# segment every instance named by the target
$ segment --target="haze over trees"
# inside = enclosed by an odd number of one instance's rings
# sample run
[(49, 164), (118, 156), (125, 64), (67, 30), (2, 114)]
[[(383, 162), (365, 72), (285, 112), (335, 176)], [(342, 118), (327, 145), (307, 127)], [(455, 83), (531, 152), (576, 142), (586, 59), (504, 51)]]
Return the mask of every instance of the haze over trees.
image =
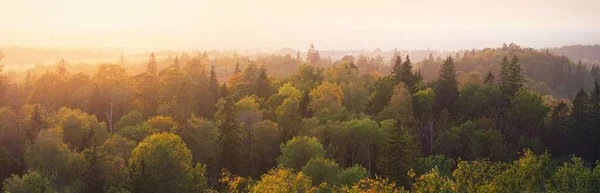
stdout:
[(11, 193), (28, 192), (132, 192), (407, 192), (600, 192), (600, 99), (599, 66), (582, 61), (577, 61), (546, 51), (505, 44), (501, 47), (467, 50), (450, 54), (430, 53), (419, 59), (395, 50), (388, 56), (349, 55), (333, 59), (312, 44), (305, 53), (279, 55), (275, 54), (252, 57), (237, 54), (217, 55), (206, 52), (178, 53), (165, 58), (151, 52), (141, 65), (124, 59), (88, 67), (96, 69), (75, 72), (68, 60), (61, 60), (44, 71), (28, 71), (21, 81), (0, 70), (0, 175), (2, 191)]

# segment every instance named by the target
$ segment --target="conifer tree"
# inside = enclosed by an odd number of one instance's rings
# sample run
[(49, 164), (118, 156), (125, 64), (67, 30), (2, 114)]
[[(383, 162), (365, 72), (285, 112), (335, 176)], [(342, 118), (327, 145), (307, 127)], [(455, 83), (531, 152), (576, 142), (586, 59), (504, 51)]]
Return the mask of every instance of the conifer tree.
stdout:
[(242, 143), (241, 129), (238, 120), (238, 111), (233, 100), (230, 96), (225, 96), (224, 98), (220, 99), (218, 105), (218, 110), (215, 115), (216, 126), (217, 126), (219, 133), (219, 163), (221, 164), (221, 168), (226, 169), (236, 174), (240, 174), (244, 171), (241, 162), (243, 160)]
[(392, 75), (396, 84), (403, 82), (411, 93), (415, 91), (415, 87), (418, 78), (412, 72), (412, 67), (410, 59), (408, 55), (407, 55), (405, 60), (403, 63), (401, 57), (398, 57), (394, 66), (393, 67), (392, 71)]
[(270, 95), (270, 84), (269, 79), (267, 75), (267, 71), (265, 66), (261, 66), (259, 74), (258, 78), (257, 76), (256, 85), (257, 90), (256, 93), (257, 97), (265, 99), (268, 99)]
[(234, 69), (234, 74), (236, 74), (241, 73), (241, 69), (240, 68), (239, 63), (240, 62), (236, 63), (235, 70)]
[(514, 94), (522, 88), (525, 82), (525, 79), (521, 73), (521, 71), (517, 56), (515, 54), (509, 62), (508, 57), (504, 56), (502, 59), (501, 65), (502, 65), (500, 77), (500, 87), (503, 92), (508, 96), (514, 96)]
[(413, 166), (417, 152), (416, 146), (414, 140), (410, 134), (397, 122), (395, 127), (389, 130), (389, 132), (382, 146), (379, 150), (379, 155), (377, 163), (377, 167), (381, 175), (394, 181), (399, 184), (404, 185), (406, 188), (409, 184), (408, 171)]
[(156, 74), (158, 71), (157, 63), (155, 55), (153, 51), (150, 56), (149, 61), (147, 65), (147, 72), (151, 74)]
[(488, 72), (484, 81), (484, 84), (492, 85), (494, 84), (494, 80), (495, 78), (491, 71), (488, 71)]
[(310, 117), (310, 112), (309, 108), (310, 104), (310, 99), (309, 92), (308, 90), (304, 90), (302, 98), (299, 104), (299, 110), (300, 115), (306, 118)]
[(573, 138), (578, 140), (574, 146), (573, 150), (577, 152), (576, 154), (583, 157), (588, 158), (587, 153), (588, 155), (587, 148), (589, 135), (590, 123), (592, 117), (591, 114), (591, 110), (590, 99), (585, 89), (581, 88), (573, 100), (573, 107), (571, 116), (571, 120), (573, 124), (572, 128), (574, 131)]
[(211, 66), (210, 77), (209, 86), (209, 90), (214, 98), (213, 98), (215, 102), (218, 100), (219, 96), (219, 87), (217, 78), (216, 73), (214, 67), (215, 66)]
[(458, 87), (458, 83), (456, 79), (456, 75), (455, 66), (452, 58), (448, 57), (444, 62), (441, 67), (438, 79), (438, 87), (436, 91), (436, 112), (440, 112), (442, 109), (446, 109), (451, 113), (455, 112), (456, 101), (457, 101), (459, 96)]

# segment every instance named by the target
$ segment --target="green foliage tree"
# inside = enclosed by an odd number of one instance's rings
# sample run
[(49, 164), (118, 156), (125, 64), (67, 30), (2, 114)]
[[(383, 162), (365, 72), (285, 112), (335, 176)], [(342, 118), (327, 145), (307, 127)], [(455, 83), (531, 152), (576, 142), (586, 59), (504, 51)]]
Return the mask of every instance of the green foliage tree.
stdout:
[(51, 180), (39, 173), (34, 171), (32, 171), (25, 174), (21, 177), (14, 175), (10, 178), (6, 179), (3, 183), (4, 189), (5, 192), (16, 193), (53, 193), (57, 192), (53, 189)]
[(356, 165), (351, 167), (345, 168), (339, 171), (337, 175), (338, 183), (339, 185), (344, 186), (351, 186), (351, 185), (356, 183), (363, 179), (367, 178), (368, 176), (368, 172), (365, 168), (358, 165)]
[(437, 168), (433, 168), (432, 170), (425, 174), (418, 177), (412, 187), (412, 192), (419, 193), (453, 193), (454, 182), (447, 177), (440, 174)]
[(307, 176), (302, 173), (295, 173), (292, 169), (280, 168), (276, 168), (261, 176), (260, 180), (252, 187), (250, 192), (257, 193), (273, 193), (304, 192), (312, 192), (314, 191), (310, 177)]
[(338, 164), (331, 160), (326, 159), (318, 157), (317, 158), (313, 158), (308, 161), (301, 169), (302, 173), (310, 177), (314, 186), (318, 185), (322, 183), (333, 184), (337, 184), (338, 180), (337, 176), (339, 171), (339, 167)]
[(160, 133), (148, 137), (138, 144), (138, 146), (133, 150), (131, 158), (129, 160), (129, 169), (131, 170), (132, 186), (132, 192), (198, 192), (206, 189), (206, 180), (204, 176), (205, 167), (199, 164), (194, 167), (192, 165), (192, 157), (191, 152), (186, 146), (182, 139), (175, 134), (167, 133)]
[(308, 137), (305, 136), (301, 137), (295, 137), (284, 144), (281, 144), (280, 147), (281, 156), (277, 160), (278, 164), (281, 164), (284, 168), (299, 169), (307, 163), (310, 159), (315, 158), (323, 158), (326, 152), (321, 143), (314, 137)]

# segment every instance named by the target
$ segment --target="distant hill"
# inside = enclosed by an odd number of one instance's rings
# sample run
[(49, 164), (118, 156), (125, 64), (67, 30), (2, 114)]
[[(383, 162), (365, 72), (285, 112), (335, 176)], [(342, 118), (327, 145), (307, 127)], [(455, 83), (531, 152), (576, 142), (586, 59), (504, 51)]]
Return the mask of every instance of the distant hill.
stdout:
[(580, 45), (562, 46), (564, 47), (550, 49), (550, 51), (558, 55), (563, 55), (569, 58), (574, 61), (576, 61), (580, 60), (584, 63), (589, 64), (600, 64), (600, 45), (596, 44), (597, 45)]
[(28, 66), (38, 64), (54, 63), (63, 59), (69, 61), (73, 61), (87, 59), (100, 59), (115, 58), (119, 56), (121, 50), (111, 49), (76, 48), (39, 48), (17, 47), (0, 47), (0, 52), (2, 52), (5, 57), (2, 59), (2, 63), (6, 66)]

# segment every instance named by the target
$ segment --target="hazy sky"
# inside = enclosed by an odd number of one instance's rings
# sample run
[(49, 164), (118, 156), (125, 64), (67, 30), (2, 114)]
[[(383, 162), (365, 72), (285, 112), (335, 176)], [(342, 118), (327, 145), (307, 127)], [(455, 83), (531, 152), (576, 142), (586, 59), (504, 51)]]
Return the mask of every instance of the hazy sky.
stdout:
[(234, 48), (241, 49), (250, 48), (273, 49), (287, 47), (305, 50), (311, 42), (319, 49), (372, 49), (378, 47), (385, 49), (398, 48), (466, 49), (474, 47), (500, 46), (502, 42), (513, 42), (527, 46), (542, 47), (572, 44), (600, 44), (600, 0), (376, 0), (154, 0), (0, 0), (0, 46), (33, 46), (56, 47), (60, 46), (117, 47), (133, 51), (144, 51), (161, 49), (229, 49)]

